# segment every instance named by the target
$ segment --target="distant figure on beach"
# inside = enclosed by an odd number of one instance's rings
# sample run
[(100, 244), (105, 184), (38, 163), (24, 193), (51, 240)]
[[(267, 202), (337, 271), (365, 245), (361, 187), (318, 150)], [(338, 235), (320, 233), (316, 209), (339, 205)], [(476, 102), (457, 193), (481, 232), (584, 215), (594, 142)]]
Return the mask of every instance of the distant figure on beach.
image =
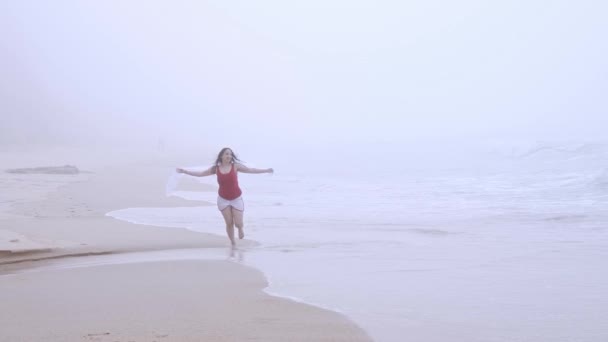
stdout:
[(238, 228), (240, 240), (245, 237), (243, 220), (244, 204), (242, 196), (242, 192), (238, 184), (237, 172), (252, 173), (256, 174), (263, 173), (274, 173), (273, 168), (263, 169), (250, 168), (242, 164), (230, 148), (226, 147), (219, 152), (214, 165), (203, 171), (198, 172), (177, 168), (177, 172), (192, 176), (201, 177), (208, 176), (216, 174), (219, 187), (217, 203), (218, 207), (222, 214), (226, 224), (226, 232), (233, 248), (236, 244), (234, 236), (234, 225)]

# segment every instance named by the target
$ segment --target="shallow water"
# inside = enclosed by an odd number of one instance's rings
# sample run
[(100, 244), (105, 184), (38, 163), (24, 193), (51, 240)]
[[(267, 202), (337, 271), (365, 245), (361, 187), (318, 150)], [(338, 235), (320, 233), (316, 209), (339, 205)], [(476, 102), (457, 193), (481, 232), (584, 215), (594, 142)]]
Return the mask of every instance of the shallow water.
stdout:
[[(351, 173), (340, 175), (295, 172), (271, 177), (245, 174), (240, 177), (246, 203), (246, 235), (259, 242), (259, 246), (242, 248), (241, 262), (261, 269), (270, 281), (269, 292), (345, 313), (379, 341), (402, 341), (406, 339), (426, 341), (608, 341), (608, 330), (603, 328), (603, 318), (608, 316), (608, 275), (602, 263), (608, 256), (608, 190), (605, 186), (605, 171), (599, 161), (608, 160), (606, 150), (582, 150), (582, 156), (571, 153), (538, 157), (538, 150), (523, 159), (498, 160), (484, 167), (431, 169), (427, 172), (396, 167), (381, 174)], [(183, 228), (224, 235), (223, 220), (215, 207), (194, 208), (130, 208), (109, 213), (112, 217), (136, 223)], [(215, 193), (177, 192), (184, 198), (214, 202)]]

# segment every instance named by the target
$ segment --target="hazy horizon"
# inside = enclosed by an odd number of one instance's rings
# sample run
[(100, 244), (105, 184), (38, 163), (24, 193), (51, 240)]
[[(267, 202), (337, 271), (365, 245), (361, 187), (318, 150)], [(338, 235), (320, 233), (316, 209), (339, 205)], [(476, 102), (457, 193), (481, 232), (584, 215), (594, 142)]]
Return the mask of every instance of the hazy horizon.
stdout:
[(458, 3), (417, 1), (407, 3), (351, 1), (285, 3), (277, 1), (247, 2), (194, 1), (98, 2), (59, 1), (51, 3), (6, 1), (0, 5), (1, 104), (0, 146), (46, 144), (132, 146), (164, 144), (171, 146), (242, 146), (250, 149), (278, 144), (289, 146), (383, 142), (399, 144), (442, 140), (467, 142), (484, 141), (590, 140), (603, 138), (608, 124), (608, 46), (605, 41), (608, 25), (604, 17), (608, 4), (597, 1), (545, 1), (494, 3), (470, 0)]

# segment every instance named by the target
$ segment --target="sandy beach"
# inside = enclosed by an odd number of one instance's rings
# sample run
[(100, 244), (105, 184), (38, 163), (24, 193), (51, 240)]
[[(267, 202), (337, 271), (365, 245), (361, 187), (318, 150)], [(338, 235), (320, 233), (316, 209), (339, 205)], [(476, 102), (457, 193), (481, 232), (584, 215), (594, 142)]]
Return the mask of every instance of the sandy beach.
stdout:
[[(63, 154), (61, 158), (54, 158), (54, 153), (30, 152), (26, 154), (4, 152), (0, 164), (0, 186), (2, 190), (0, 222), (0, 299), (2, 303), (0, 341), (196, 341), (366, 341), (370, 339), (366, 333), (341, 314), (266, 294), (267, 281), (262, 273), (233, 261), (222, 227), (218, 227), (218, 235), (200, 233), (184, 229), (172, 229), (130, 224), (104, 215), (109, 211), (132, 207), (155, 207), (159, 208), (214, 205), (164, 196), (164, 183), (173, 164), (166, 159), (98, 161), (92, 156)], [(12, 172), (5, 171), (11, 169), (67, 165), (78, 166), (79, 172), (75, 174)], [(199, 258), (182, 257), (175, 259), (161, 257), (145, 258), (146, 253), (164, 253), (169, 256), (172, 251), (187, 251), (192, 254), (213, 255)], [(105, 256), (113, 257), (85, 266), (88, 260)], [(130, 260), (130, 255), (145, 255), (141, 260)], [(254, 245), (256, 241), (244, 240), (241, 244)], [(203, 185), (197, 185), (199, 191), (205, 190)]]
[[(606, 43), (608, 1), (540, 1), (528, 2), (369, 1), (359, 2), (215, 1), (1, 1), (0, 6), (0, 288), (0, 341), (252, 341), (505, 342), (608, 342), (608, 291), (608, 141), (605, 130), (608, 125), (608, 54)], [(222, 208), (228, 200), (235, 211)]]

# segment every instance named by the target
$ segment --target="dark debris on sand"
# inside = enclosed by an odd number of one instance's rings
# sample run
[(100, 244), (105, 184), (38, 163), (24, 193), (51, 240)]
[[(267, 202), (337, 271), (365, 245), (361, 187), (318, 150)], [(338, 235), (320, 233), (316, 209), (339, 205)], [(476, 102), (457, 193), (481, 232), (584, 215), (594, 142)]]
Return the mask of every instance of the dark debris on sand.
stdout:
[(76, 166), (68, 165), (62, 166), (49, 166), (43, 167), (25, 168), (9, 169), (5, 171), (9, 173), (22, 174), (79, 174), (80, 170)]

